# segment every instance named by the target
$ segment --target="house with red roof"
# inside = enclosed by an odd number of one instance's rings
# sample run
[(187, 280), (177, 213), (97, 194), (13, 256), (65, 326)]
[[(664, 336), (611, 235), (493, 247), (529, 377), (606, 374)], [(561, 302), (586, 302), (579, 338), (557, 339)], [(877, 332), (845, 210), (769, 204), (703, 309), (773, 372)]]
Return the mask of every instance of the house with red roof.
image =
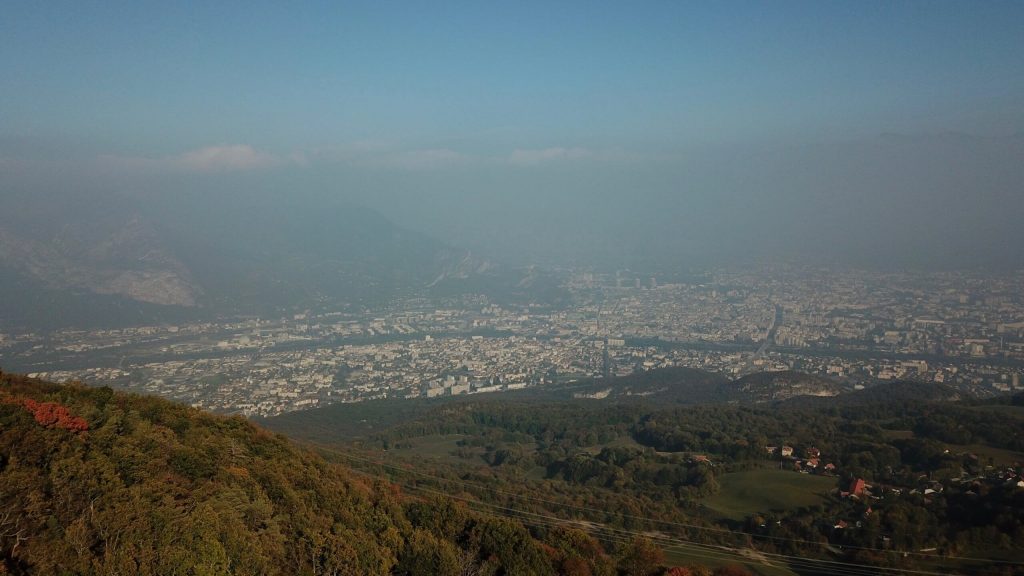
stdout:
[(864, 495), (867, 489), (867, 485), (865, 481), (861, 478), (857, 478), (852, 481), (848, 492), (852, 495), (860, 497)]

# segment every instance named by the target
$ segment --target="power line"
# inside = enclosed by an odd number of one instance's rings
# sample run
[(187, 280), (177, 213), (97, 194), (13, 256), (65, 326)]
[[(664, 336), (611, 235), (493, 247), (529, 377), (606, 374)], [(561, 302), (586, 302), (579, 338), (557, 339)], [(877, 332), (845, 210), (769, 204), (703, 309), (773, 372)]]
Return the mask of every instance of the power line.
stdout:
[[(578, 526), (586, 530), (599, 533), (604, 537), (626, 538), (633, 537), (645, 537), (660, 543), (685, 550), (695, 547), (699, 550), (720, 554), (719, 559), (739, 559), (744, 562), (751, 560), (735, 550), (684, 540), (665, 534), (614, 528), (597, 522), (572, 520), (527, 511), (455, 495), (412, 484), (402, 483), (403, 487), (411, 490), (435, 494), (495, 510), (505, 516), (522, 520), (524, 516), (536, 522), (538, 518), (560, 526), (568, 524)], [(947, 573), (912, 569), (865, 565), (848, 562), (804, 558), (797, 556), (759, 551), (753, 551), (758, 556), (777, 559), (787, 564), (813, 568), (817, 571), (835, 574), (865, 575), (886, 572), (897, 574), (912, 574), (932, 576), (948, 576)], [(329, 448), (319, 447), (323, 451), (361, 462), (403, 473), (419, 475), (433, 480), (494, 491), (527, 501), (558, 505), (574, 509), (604, 513), (604, 511), (527, 496), (485, 486), (463, 480), (444, 478), (416, 470), (408, 469)], [(625, 515), (633, 518), (702, 530), (708, 530), (746, 536), (753, 535), (728, 531), (723, 529), (671, 522), (630, 515)], [(945, 559), (959, 559), (1000, 564), (1019, 564), (1011, 561), (963, 557), (943, 557), (935, 555), (917, 554), (926, 557)], [(898, 551), (862, 548), (863, 549), (899, 554)], [(368, 474), (379, 479), (394, 481), (390, 478)], [(787, 539), (790, 541), (821, 544), (797, 539)], [(788, 540), (779, 536), (773, 539)]]
[[(503, 516), (516, 519), (525, 523), (546, 526), (558, 526), (573, 525), (590, 532), (599, 534), (599, 537), (622, 543), (631, 542), (633, 538), (642, 537), (659, 543), (663, 549), (677, 549), (695, 557), (716, 560), (729, 560), (749, 563), (757, 558), (748, 558), (737, 550), (683, 540), (659, 533), (642, 532), (616, 528), (594, 522), (571, 521), (558, 517), (520, 510), (506, 506), (492, 504), (423, 487), (403, 484), (402, 486), (411, 490), (447, 497), (484, 507)], [(911, 574), (931, 576), (948, 576), (947, 573), (901, 568), (874, 566), (844, 562), (803, 558), (796, 556), (767, 553), (756, 551), (756, 555), (784, 560), (786, 564), (813, 568), (818, 572), (856, 576), (878, 575), (881, 571), (896, 574)]]
[[(584, 512), (606, 515), (606, 510), (525, 495), (460, 479), (447, 478), (412, 469), (405, 468), (380, 461), (354, 455), (331, 448), (314, 445), (319, 450), (409, 474), (413, 474), (437, 481), (458, 484), (492, 492), (531, 502), (552, 505)], [(822, 546), (821, 542), (803, 539), (735, 531), (724, 528), (664, 520), (624, 513), (619, 513), (621, 517), (663, 525), (737, 536), (745, 536), (768, 540), (817, 546)], [(1020, 562), (986, 558), (932, 554), (921, 552), (905, 551), (850, 545), (842, 545), (843, 549), (909, 556), (942, 561), (955, 560), (1011, 565), (1020, 565)]]

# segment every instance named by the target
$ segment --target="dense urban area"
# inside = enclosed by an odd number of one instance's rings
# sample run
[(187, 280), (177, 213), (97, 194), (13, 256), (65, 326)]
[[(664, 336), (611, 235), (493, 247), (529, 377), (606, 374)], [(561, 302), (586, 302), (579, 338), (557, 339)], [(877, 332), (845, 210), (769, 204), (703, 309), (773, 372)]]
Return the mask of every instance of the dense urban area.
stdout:
[(209, 410), (266, 416), (333, 403), (374, 399), (490, 393), (586, 378), (600, 378), (671, 366), (699, 368), (735, 377), (758, 371), (796, 370), (826, 376), (852, 388), (899, 380), (942, 382), (981, 397), (1018, 389), (1024, 362), (1024, 273), (988, 276), (959, 273), (876, 273), (822, 269), (777, 268), (764, 270), (717, 270), (688, 281), (625, 272), (563, 271), (563, 287), (569, 297), (566, 305), (502, 304), (479, 294), (451, 298), (405, 297), (378, 308), (307, 311), (274, 318), (243, 318), (177, 325), (143, 326), (111, 330), (0, 333), (0, 367), (56, 381), (76, 381), (165, 396)]

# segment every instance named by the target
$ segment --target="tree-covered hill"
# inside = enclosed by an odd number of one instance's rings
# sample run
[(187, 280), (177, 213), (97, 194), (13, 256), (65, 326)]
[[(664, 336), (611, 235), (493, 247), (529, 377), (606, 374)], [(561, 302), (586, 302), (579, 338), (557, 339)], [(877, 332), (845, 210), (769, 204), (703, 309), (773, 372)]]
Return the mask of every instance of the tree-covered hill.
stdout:
[[(730, 382), (684, 371), (654, 371), (629, 377), (567, 384), (563, 390), (401, 401), (402, 410), (389, 418), (375, 416), (393, 412), (400, 404), (338, 405), (266, 420), (268, 426), (320, 444), (327, 454), (358, 469), (381, 470), (393, 479), (452, 493), (466, 493), (494, 506), (588, 522), (624, 533), (655, 534), (672, 562), (706, 561), (711, 546), (717, 558), (741, 562), (751, 571), (768, 575), (781, 566), (798, 573), (928, 573), (939, 569), (952, 574), (1024, 574), (1024, 415), (1021, 397), (959, 401), (945, 386), (899, 381), (833, 397), (807, 396), (780, 398), (795, 393), (831, 392), (830, 382), (785, 372)], [(765, 392), (764, 402), (731, 400), (737, 384)], [(610, 390), (600, 399), (590, 392)]]
[[(407, 494), (387, 481), (355, 474), (240, 418), (218, 417), (156, 398), (115, 393), (108, 388), (60, 386), (0, 373), (0, 574), (310, 574), (550, 574), (566, 572), (568, 566), (583, 567), (575, 573), (615, 574), (617, 561), (587, 534), (560, 526), (544, 530), (543, 543), (515, 520), (482, 514), (444, 496)], [(627, 560), (631, 555), (627, 546), (621, 552)]]

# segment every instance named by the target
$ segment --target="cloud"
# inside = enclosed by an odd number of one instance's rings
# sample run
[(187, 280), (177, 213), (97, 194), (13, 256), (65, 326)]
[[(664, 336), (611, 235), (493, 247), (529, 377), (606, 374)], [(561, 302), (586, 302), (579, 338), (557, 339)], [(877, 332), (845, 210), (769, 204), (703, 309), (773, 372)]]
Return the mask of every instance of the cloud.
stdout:
[(100, 161), (104, 167), (119, 171), (142, 172), (170, 172), (203, 173), (241, 171), (261, 169), (288, 164), (305, 164), (305, 158), (300, 154), (293, 154), (287, 157), (283, 157), (257, 150), (250, 145), (222, 145), (205, 147), (180, 154), (154, 158), (121, 156), (101, 156)]
[(369, 141), (319, 149), (311, 154), (311, 159), (325, 162), (342, 163), (358, 167), (415, 171), (482, 166), (495, 167), (505, 165), (524, 167), (543, 165), (550, 163), (583, 160), (590, 160), (623, 162), (634, 161), (642, 157), (619, 149), (594, 149), (579, 147), (554, 147), (531, 149), (516, 149), (509, 153), (491, 155), (469, 154), (445, 147), (416, 149), (404, 149), (383, 141)]
[(184, 153), (176, 159), (181, 166), (188, 170), (202, 172), (225, 170), (247, 170), (268, 167), (279, 163), (280, 159), (273, 155), (256, 150), (248, 145), (230, 145), (228, 146), (212, 146)]
[(575, 148), (551, 147), (542, 149), (517, 149), (513, 151), (508, 160), (512, 164), (522, 166), (527, 166), (534, 165), (561, 160), (571, 160), (585, 158), (592, 156), (594, 152), (585, 148)]
[(435, 148), (402, 150), (382, 141), (364, 141), (341, 146), (323, 148), (310, 152), (311, 159), (319, 162), (347, 164), (352, 166), (366, 168), (406, 170), (412, 171), (429, 170), (465, 165), (479, 159), (448, 148)]

